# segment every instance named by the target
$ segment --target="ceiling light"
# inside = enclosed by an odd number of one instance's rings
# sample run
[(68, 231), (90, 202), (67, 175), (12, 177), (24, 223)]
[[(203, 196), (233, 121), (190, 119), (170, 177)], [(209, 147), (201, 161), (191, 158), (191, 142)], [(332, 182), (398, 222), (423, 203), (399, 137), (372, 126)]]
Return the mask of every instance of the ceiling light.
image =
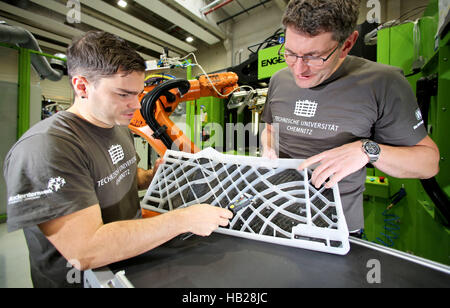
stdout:
[(194, 41), (193, 37), (187, 37), (186, 40), (189, 44), (190, 43)]
[(127, 2), (123, 0), (119, 0), (117, 3), (118, 5), (124, 8), (127, 6)]

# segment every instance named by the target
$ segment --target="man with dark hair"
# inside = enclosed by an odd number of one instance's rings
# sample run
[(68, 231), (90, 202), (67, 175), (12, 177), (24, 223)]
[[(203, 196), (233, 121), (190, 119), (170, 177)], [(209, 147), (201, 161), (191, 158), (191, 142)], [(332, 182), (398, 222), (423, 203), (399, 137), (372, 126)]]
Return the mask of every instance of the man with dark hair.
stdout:
[(430, 178), (437, 174), (439, 169), (439, 150), (426, 132), (414, 94), (400, 69), (372, 62), (361, 58), (348, 55), (358, 37), (356, 29), (360, 2), (356, 0), (291, 0), (282, 19), (285, 30), (285, 51), (281, 53), (289, 67), (276, 73), (271, 79), (265, 108), (262, 118), (267, 123), (262, 135), (263, 156), (271, 158), (279, 157), (307, 159), (299, 166), (299, 170), (316, 165), (311, 181), (318, 188), (325, 184), (326, 189), (338, 183), (344, 212), (350, 232), (364, 228), (363, 195), (366, 172), (365, 165), (369, 163), (389, 175), (401, 178)]
[(96, 268), (141, 254), (183, 233), (189, 232), (206, 237), (219, 226), (226, 226), (232, 214), (229, 210), (204, 204), (200, 204), (177, 210), (152, 218), (140, 219), (138, 189), (148, 187), (154, 171), (138, 170), (133, 138), (127, 127), (135, 111), (141, 107), (137, 96), (144, 90), (145, 61), (119, 37), (105, 32), (88, 32), (85, 36), (73, 43), (68, 49), (68, 71), (75, 94), (74, 105), (67, 111), (60, 112), (30, 128), (12, 148), (5, 159), (4, 174), (7, 185), (8, 230), (12, 231), (23, 228), (29, 250), (32, 281), (35, 287), (82, 287), (82, 278), (78, 281), (71, 276), (73, 266), (80, 270)]

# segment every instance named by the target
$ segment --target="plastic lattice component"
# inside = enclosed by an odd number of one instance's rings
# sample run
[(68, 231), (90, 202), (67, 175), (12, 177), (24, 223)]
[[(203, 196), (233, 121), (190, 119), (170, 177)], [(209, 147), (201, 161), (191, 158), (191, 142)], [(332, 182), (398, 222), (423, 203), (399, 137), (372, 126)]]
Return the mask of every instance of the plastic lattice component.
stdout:
[(253, 202), (239, 212), (232, 218), (228, 227), (221, 227), (216, 232), (284, 245), (338, 254), (346, 254), (349, 250), (348, 231), (340, 200), (338, 185), (330, 189), (322, 188), (318, 190), (310, 183), (311, 170), (300, 171), (296, 169), (303, 160), (282, 159), (272, 160), (262, 158), (228, 155), (222, 154), (209, 148), (195, 154), (172, 151), (166, 151), (164, 162), (159, 168), (142, 202), (142, 208), (161, 213), (200, 203), (205, 203), (224, 208), (236, 201), (244, 194), (253, 196)]

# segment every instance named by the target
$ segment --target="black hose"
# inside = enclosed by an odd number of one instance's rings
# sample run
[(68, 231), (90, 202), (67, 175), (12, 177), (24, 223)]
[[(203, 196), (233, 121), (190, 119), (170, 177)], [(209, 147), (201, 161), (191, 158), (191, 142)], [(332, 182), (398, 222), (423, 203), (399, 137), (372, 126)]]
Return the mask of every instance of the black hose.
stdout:
[[(42, 53), (38, 43), (34, 36), (27, 30), (20, 27), (16, 27), (5, 24), (0, 24), (0, 42), (5, 42), (11, 44), (16, 44), (21, 47), (37, 51)], [(52, 68), (46, 57), (39, 54), (31, 53), (30, 56), (32, 66), (34, 67), (42, 79), (48, 79), (52, 81), (59, 81), (64, 76), (64, 71)]]
[[(276, 30), (274, 34), (267, 38), (262, 42), (254, 45), (248, 46), (247, 50), (248, 49), (252, 54), (258, 54), (258, 52), (262, 49), (264, 49), (279, 44), (278, 40), (281, 35), (284, 34), (284, 30), (281, 28), (280, 28)], [(254, 52), (251, 48), (255, 47), (258, 46), (257, 50), (255, 51)]]
[[(151, 91), (145, 95), (141, 102), (141, 109), (140, 111), (142, 116), (151, 129), (154, 131), (153, 137), (156, 139), (160, 139), (168, 149), (171, 149), (173, 142), (168, 133), (167, 134), (167, 129), (168, 129), (165, 125), (161, 126), (158, 122), (155, 117), (155, 113), (156, 105), (161, 96), (165, 96), (168, 102), (174, 102), (177, 97), (168, 91), (178, 87), (179, 92), (183, 95), (189, 91), (190, 87), (189, 81), (182, 79), (173, 79), (165, 82), (157, 86)], [(171, 112), (172, 110), (168, 110), (166, 111)]]
[(443, 221), (443, 225), (448, 228), (450, 227), (450, 202), (449, 198), (439, 185), (434, 176), (433, 178), (421, 180), (422, 185), (432, 201), (442, 216)]
[[(432, 76), (422, 77), (417, 81), (416, 92), (417, 99), (424, 123), (425, 128), (428, 126), (428, 121), (429, 109), (431, 101), (431, 97), (438, 94), (438, 75), (430, 75)], [(443, 226), (450, 227), (450, 203), (449, 198), (439, 185), (435, 177), (421, 180), (422, 185), (437, 209), (439, 210), (443, 219)]]

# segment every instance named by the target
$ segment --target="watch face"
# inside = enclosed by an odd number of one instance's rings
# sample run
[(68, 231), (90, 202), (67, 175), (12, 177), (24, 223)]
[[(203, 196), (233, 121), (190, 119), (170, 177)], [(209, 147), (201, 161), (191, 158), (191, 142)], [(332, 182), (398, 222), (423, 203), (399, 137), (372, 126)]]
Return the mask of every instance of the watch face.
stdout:
[(375, 155), (379, 154), (380, 150), (380, 149), (377, 143), (373, 142), (367, 142), (364, 147), (367, 153), (371, 155)]

